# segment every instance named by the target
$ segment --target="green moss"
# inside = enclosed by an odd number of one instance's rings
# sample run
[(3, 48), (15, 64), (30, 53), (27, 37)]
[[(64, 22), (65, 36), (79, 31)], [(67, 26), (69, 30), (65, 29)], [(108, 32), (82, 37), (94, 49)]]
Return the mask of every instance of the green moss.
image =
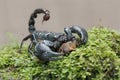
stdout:
[(39, 62), (38, 61), (35, 57), (31, 56), (28, 54), (27, 49), (28, 45), (25, 45), (22, 50), (22, 53), (17, 53), (18, 48), (19, 48), (18, 44), (11, 45), (3, 47), (0, 51), (0, 79), (7, 80), (11, 79), (16, 80), (14, 79), (25, 80), (36, 80), (34, 79), (41, 80), (120, 80), (120, 33), (117, 33), (119, 32), (107, 28), (99, 27), (95, 27), (88, 31), (89, 37), (88, 43), (85, 45), (81, 46), (74, 51), (69, 55), (64, 57), (62, 60), (50, 62), (48, 65), (45, 65)]

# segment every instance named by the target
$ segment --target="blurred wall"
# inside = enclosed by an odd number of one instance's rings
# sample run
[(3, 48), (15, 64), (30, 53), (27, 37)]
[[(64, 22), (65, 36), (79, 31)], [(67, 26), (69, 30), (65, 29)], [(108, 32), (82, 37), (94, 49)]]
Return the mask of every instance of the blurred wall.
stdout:
[(102, 25), (110, 27), (116, 29), (120, 31), (120, 26), (119, 28), (120, 22), (120, 0), (0, 0), (0, 43), (1, 45), (5, 44), (9, 42), (9, 37), (8, 39), (7, 32), (13, 33), (12, 34), (19, 40), (17, 41), (21, 41), (23, 37), (25, 37), (28, 33), (29, 35), (28, 28), (28, 21), (31, 13), (37, 8), (42, 8), (50, 10), (51, 14), (51, 18), (49, 21), (42, 24), (41, 23), (41, 17), (43, 16), (38, 16), (37, 20), (36, 18), (36, 23), (37, 29), (38, 29), (57, 32), (63, 32), (63, 28), (67, 26), (74, 25), (80, 25), (84, 27), (86, 29), (88, 29), (94, 25)]

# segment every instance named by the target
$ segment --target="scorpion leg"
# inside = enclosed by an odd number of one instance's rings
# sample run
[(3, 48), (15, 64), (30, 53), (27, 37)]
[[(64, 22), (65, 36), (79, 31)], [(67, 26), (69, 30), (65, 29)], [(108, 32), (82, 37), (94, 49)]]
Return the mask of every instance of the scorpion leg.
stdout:
[(32, 55), (34, 55), (33, 50), (32, 52), (33, 44), (32, 42), (31, 42), (28, 48), (28, 52)]
[(19, 51), (21, 52), (21, 51), (24, 41), (29, 40), (27, 39), (31, 38), (31, 34), (29, 35), (24, 38), (23, 39), (20, 45)]

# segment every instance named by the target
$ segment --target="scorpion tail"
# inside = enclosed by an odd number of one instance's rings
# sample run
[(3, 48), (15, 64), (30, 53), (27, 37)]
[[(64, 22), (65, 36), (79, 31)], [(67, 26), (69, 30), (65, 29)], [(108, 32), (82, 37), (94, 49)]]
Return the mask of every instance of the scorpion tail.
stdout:
[(86, 44), (88, 40), (88, 35), (87, 31), (83, 28), (79, 26), (71, 26), (73, 27), (69, 27), (64, 29), (66, 34), (67, 34), (69, 38), (70, 37), (72, 36), (72, 33), (77, 33), (80, 38), (80, 42), (83, 44)]
[(37, 14), (41, 14), (41, 13), (45, 14), (43, 17), (42, 23), (44, 21), (50, 20), (48, 19), (50, 18), (49, 11), (47, 10), (39, 9), (35, 9), (37, 10), (33, 10), (35, 11), (31, 14), (28, 25), (29, 25), (29, 32), (31, 33), (35, 31), (36, 31), (35, 24), (35, 18), (37, 18)]

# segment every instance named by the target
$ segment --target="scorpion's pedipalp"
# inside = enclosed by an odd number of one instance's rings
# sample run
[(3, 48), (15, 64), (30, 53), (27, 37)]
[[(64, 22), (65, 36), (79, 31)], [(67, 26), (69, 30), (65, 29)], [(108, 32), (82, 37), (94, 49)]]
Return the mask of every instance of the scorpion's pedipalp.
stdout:
[(86, 44), (88, 40), (88, 35), (87, 31), (83, 28), (79, 26), (70, 26), (72, 27), (68, 27), (64, 29), (65, 33), (67, 34), (69, 39), (70, 39), (75, 36), (72, 35), (72, 33), (77, 33), (80, 38), (80, 40), (82, 44)]
[(50, 54), (51, 57), (55, 57), (62, 56), (64, 55), (61, 53), (50, 51), (48, 51), (48, 56)]
[(63, 54), (52, 51), (48, 46), (42, 43), (37, 43), (35, 47), (35, 52), (36, 58), (37, 56), (40, 60), (41, 59), (45, 61), (48, 61), (53, 57), (63, 56)]

